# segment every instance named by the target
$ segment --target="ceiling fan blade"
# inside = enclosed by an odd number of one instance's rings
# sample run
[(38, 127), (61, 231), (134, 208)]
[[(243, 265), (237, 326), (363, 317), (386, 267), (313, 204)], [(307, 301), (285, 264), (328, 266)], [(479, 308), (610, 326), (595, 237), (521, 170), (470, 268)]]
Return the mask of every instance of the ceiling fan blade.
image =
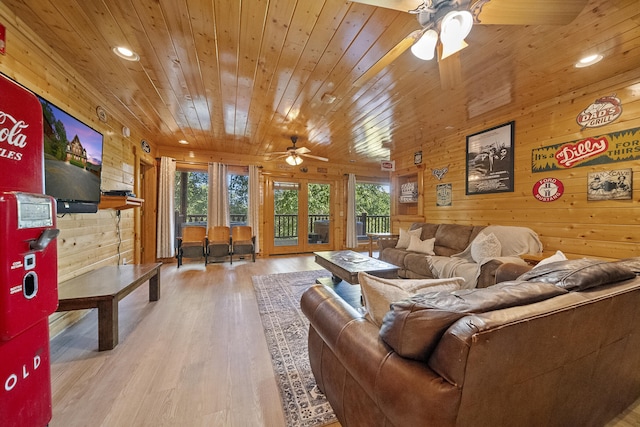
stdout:
[(438, 46), (438, 61), (440, 81), (442, 89), (447, 90), (455, 88), (462, 84), (462, 77), (460, 55), (460, 51), (454, 53), (442, 59), (442, 47), (440, 43)]
[(415, 30), (401, 41), (384, 55), (354, 82), (353, 87), (360, 88), (363, 86), (372, 78), (394, 61), (403, 53), (408, 49), (420, 38), (424, 31), (425, 30)]
[(288, 155), (290, 153), (288, 152), (270, 152), (272, 153), (267, 153), (267, 156), (273, 156), (284, 157)]
[(471, 8), (481, 24), (516, 25), (564, 25), (569, 23), (575, 19), (585, 7), (588, 0), (495, 0), (489, 1), (485, 0), (477, 0), (472, 3)]
[(310, 152), (311, 150), (306, 147), (299, 147), (295, 149), (296, 154), (305, 154)]
[(303, 153), (299, 154), (304, 157), (306, 157), (318, 160), (327, 162), (329, 159), (324, 157), (307, 154), (301, 154)]
[(414, 10), (418, 7), (423, 4), (423, 0), (350, 0), (351, 2), (364, 4), (396, 10), (406, 12)]

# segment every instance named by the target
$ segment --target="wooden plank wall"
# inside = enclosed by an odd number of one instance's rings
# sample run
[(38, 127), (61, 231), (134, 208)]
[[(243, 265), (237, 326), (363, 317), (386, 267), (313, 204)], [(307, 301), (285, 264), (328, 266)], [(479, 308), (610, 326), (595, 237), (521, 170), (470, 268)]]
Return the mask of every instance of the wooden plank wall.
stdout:
[[(108, 100), (95, 97), (96, 92), (81, 78), (53, 51), (39, 40), (38, 36), (16, 18), (4, 5), (0, 4), (0, 21), (6, 28), (6, 55), (0, 56), (0, 72), (40, 95), (83, 122), (102, 133), (104, 138), (103, 151), (102, 189), (133, 189), (138, 155), (133, 147), (132, 141), (140, 140), (140, 136), (122, 137), (123, 122), (109, 114), (112, 110)], [(135, 247), (136, 236), (134, 230), (136, 213), (134, 209), (124, 210), (118, 218), (115, 210), (107, 209), (94, 214), (74, 214), (58, 215), (57, 225), (61, 232), (57, 240), (58, 254), (58, 273), (60, 282), (105, 265), (114, 265), (125, 258), (131, 262), (136, 258)], [(84, 313), (71, 312), (66, 314), (57, 313), (50, 317), (52, 336)], [(96, 109), (99, 104), (109, 113), (107, 124), (97, 118)]]
[[(428, 222), (442, 222), (481, 225), (498, 224), (530, 227), (540, 235), (546, 251), (561, 250), (574, 256), (590, 256), (612, 258), (640, 256), (640, 160), (538, 173), (532, 173), (532, 149), (573, 141), (640, 126), (640, 71), (634, 70), (571, 93), (558, 96), (536, 105), (527, 105), (512, 94), (515, 100), (512, 104), (468, 121), (468, 125), (460, 132), (437, 140), (425, 141), (393, 156), (399, 168), (412, 168), (414, 152), (421, 149), (424, 154), (424, 216)], [(465, 166), (466, 136), (513, 120), (515, 121), (514, 163), (515, 173), (515, 192), (465, 196)], [(587, 175), (589, 172), (631, 168), (635, 176), (633, 200), (603, 201), (587, 201)], [(603, 127), (581, 130), (576, 121), (577, 114), (600, 97), (616, 94), (623, 104), (623, 115), (612, 124)], [(558, 201), (541, 203), (532, 196), (532, 188), (537, 181), (547, 177), (558, 178), (564, 183), (565, 193)], [(452, 183), (452, 206), (437, 208), (435, 195), (437, 183)], [(449, 171), (439, 182), (434, 176), (431, 170), (449, 166)], [(396, 218), (395, 225), (403, 223), (401, 218)]]

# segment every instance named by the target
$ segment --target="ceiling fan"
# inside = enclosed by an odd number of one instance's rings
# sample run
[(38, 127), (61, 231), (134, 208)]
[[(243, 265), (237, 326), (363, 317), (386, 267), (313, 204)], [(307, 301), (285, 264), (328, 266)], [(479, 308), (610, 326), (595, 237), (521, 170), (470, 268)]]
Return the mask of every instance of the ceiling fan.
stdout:
[(290, 137), (293, 145), (289, 147), (283, 152), (279, 152), (269, 153), (272, 155), (279, 156), (275, 158), (284, 158), (287, 163), (293, 166), (300, 165), (303, 161), (303, 157), (305, 157), (327, 162), (330, 159), (323, 157), (317, 156), (309, 154), (310, 150), (305, 147), (296, 147), (298, 137), (294, 135)]
[(588, 0), (399, 0), (350, 0), (353, 2), (402, 11), (416, 15), (421, 28), (412, 32), (389, 51), (355, 81), (353, 85), (358, 88), (363, 86), (372, 78), (410, 48), (416, 57), (425, 60), (433, 59), (437, 50), (441, 84), (444, 89), (450, 89), (461, 83), (460, 60), (459, 53), (467, 44), (464, 39), (469, 33), (473, 24), (508, 25), (564, 25), (572, 21), (583, 9)]

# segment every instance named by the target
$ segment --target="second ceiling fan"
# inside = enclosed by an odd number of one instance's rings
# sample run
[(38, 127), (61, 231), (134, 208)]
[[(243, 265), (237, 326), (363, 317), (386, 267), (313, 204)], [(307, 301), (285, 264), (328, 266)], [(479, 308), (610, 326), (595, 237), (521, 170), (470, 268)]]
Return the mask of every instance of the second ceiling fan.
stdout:
[(459, 54), (460, 50), (467, 46), (465, 39), (471, 30), (472, 24), (507, 25), (564, 25), (572, 21), (584, 8), (588, 0), (405, 0), (350, 0), (353, 2), (402, 11), (416, 15), (421, 28), (411, 33), (390, 50), (354, 82), (354, 87), (361, 87), (396, 59), (409, 48), (419, 59), (428, 60), (433, 59), (437, 53), (441, 82), (441, 86), (446, 89), (452, 88), (461, 83), (460, 61)]
[(290, 137), (293, 145), (289, 147), (287, 147), (286, 151), (280, 152), (271, 153), (269, 154), (274, 155), (278, 158), (284, 158), (287, 163), (293, 166), (300, 165), (303, 161), (302, 157), (306, 157), (318, 160), (327, 162), (329, 158), (309, 154), (311, 150), (305, 147), (296, 147), (298, 137), (294, 135)]

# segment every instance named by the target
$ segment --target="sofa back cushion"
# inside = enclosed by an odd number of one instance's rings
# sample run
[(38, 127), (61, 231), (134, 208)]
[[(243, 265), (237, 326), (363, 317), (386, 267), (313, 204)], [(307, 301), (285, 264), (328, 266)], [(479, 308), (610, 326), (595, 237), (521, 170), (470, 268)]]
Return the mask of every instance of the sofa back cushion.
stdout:
[(584, 259), (567, 260), (548, 263), (541, 266), (537, 266), (520, 276), (517, 280), (523, 280), (550, 283), (571, 291), (585, 290), (590, 288), (633, 278), (637, 275), (626, 264), (619, 262), (610, 262), (601, 260), (582, 258)]
[(421, 240), (425, 240), (437, 237), (436, 236), (436, 233), (440, 225), (441, 224), (427, 223), (414, 223), (411, 228), (422, 228)]
[(513, 281), (501, 283), (488, 288), (470, 289), (448, 292), (422, 293), (392, 304), (391, 309), (384, 317), (380, 332), (381, 339), (402, 357), (427, 362), (431, 353), (448, 327), (457, 320), (469, 313), (481, 313), (504, 308), (529, 304), (547, 299), (567, 292), (566, 290), (547, 283)]
[(435, 239), (434, 251), (437, 256), (450, 256), (464, 251), (480, 231), (486, 227), (480, 226), (475, 226), (456, 224), (440, 224), (435, 234), (436, 240)]

